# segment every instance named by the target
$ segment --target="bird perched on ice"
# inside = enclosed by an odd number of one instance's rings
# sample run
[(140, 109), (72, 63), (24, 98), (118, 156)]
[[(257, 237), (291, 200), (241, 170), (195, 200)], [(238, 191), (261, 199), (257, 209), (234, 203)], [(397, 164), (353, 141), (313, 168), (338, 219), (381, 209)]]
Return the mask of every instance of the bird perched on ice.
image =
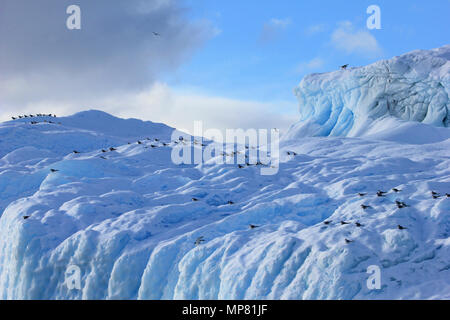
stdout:
[(361, 205), (361, 207), (363, 210), (367, 210), (367, 209), (371, 208), (371, 206), (365, 205)]
[(350, 64), (346, 64), (340, 67), (342, 71), (343, 70), (346, 70), (349, 65)]
[(203, 236), (199, 236), (201, 237), (198, 237), (194, 243), (197, 247), (199, 245), (203, 242), (205, 242), (205, 241)]
[(407, 228), (400, 225), (399, 225), (396, 227), (400, 230), (406, 230)]
[(249, 225), (250, 229), (255, 229), (260, 227), (252, 224)]
[(350, 240), (346, 238), (345, 241), (347, 244), (353, 243), (355, 241), (351, 240)]
[(399, 201), (395, 201), (398, 208), (400, 209), (408, 207), (408, 205), (403, 202)]
[(54, 173), (60, 171), (55, 169), (50, 169), (51, 172)]
[(396, 188), (393, 188), (392, 191), (395, 191), (393, 192), (397, 193), (402, 191)]
[(377, 192), (377, 196), (380, 197), (384, 197), (387, 192), (385, 192), (378, 190)]
[(366, 193), (358, 193), (359, 196), (362, 197), (366, 196), (368, 194)]

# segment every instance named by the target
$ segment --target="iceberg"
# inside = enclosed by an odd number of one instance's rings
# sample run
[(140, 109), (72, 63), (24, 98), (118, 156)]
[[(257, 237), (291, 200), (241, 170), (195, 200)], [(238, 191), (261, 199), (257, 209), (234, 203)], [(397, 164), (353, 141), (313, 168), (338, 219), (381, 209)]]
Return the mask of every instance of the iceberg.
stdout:
[[(0, 123), (0, 299), (365, 299), (450, 299), (450, 214), (450, 140), (448, 116), (449, 46), (439, 49), (415, 52), (366, 67), (306, 77), (296, 91), (300, 104), (301, 121), (293, 126), (280, 145), (280, 167), (277, 175), (264, 177), (256, 166), (241, 167), (213, 162), (200, 165), (176, 165), (171, 160), (171, 151), (176, 143), (171, 138), (174, 129), (162, 124), (117, 118), (99, 111), (89, 111), (32, 125), (24, 119)], [(380, 288), (368, 286), (373, 268), (380, 270)], [(194, 148), (204, 147), (185, 139)], [(388, 192), (379, 197), (378, 190)]]
[(300, 121), (287, 133), (290, 138), (305, 136), (346, 136), (353, 137), (363, 135), (368, 126), (376, 119), (391, 117), (402, 120), (418, 122), (439, 127), (446, 127), (450, 126), (449, 96), (450, 92), (450, 44), (440, 48), (432, 50), (418, 50), (387, 60), (380, 61), (368, 66), (343, 69), (329, 73), (307, 75), (294, 90), (299, 103)]

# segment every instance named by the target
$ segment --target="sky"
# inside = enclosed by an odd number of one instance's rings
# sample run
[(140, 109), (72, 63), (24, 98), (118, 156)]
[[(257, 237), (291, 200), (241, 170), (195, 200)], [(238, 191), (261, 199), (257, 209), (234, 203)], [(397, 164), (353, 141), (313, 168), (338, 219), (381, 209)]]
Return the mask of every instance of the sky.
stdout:
[[(265, 0), (130, 0), (124, 1), (92, 0), (0, 0), (0, 120), (6, 120), (15, 115), (27, 113), (55, 113), (62, 116), (89, 109), (99, 109), (124, 118), (132, 117), (164, 123), (190, 132), (194, 121), (202, 120), (205, 128), (280, 128), (284, 131), (298, 119), (298, 105), (292, 90), (306, 74), (336, 70), (342, 65), (361, 66), (418, 49), (431, 49), (450, 43), (450, 0), (343, 1)], [(65, 12), (74, 3), (81, 9), (81, 29), (69, 30), (65, 22), (71, 15)], [(381, 29), (368, 30), (366, 21), (372, 15), (367, 13), (369, 5), (378, 5), (381, 13)]]

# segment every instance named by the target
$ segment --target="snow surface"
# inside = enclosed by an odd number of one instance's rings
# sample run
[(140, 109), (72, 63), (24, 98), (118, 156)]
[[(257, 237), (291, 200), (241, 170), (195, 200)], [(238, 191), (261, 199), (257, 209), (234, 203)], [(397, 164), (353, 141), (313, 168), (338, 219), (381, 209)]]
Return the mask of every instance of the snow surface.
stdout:
[(305, 77), (294, 91), (299, 101), (300, 122), (294, 126), (289, 134), (291, 138), (306, 136), (361, 136), (368, 122), (387, 116), (391, 116), (402, 120), (415, 121), (442, 127), (450, 126), (449, 96), (450, 92), (450, 44), (437, 49), (416, 51), (388, 60), (380, 61), (368, 66), (353, 68), (322, 74), (313, 74)]
[[(119, 119), (97, 111), (88, 111), (69, 117), (52, 119), (55, 123), (30, 124), (30, 119), (0, 123), (0, 225), (0, 299), (450, 299), (450, 199), (445, 194), (450, 192), (450, 129), (434, 121), (411, 122), (388, 116), (365, 119), (358, 136), (326, 137), (299, 137), (295, 129), (281, 141), (279, 173), (273, 176), (262, 176), (257, 166), (244, 167), (210, 163), (202, 165), (174, 165), (171, 160), (173, 129), (160, 124)], [(81, 271), (81, 290), (70, 290), (65, 284), (65, 273), (70, 265), (78, 265)], [(381, 290), (367, 289), (367, 270), (372, 264), (381, 267)], [(409, 207), (398, 209), (395, 200), (405, 202)], [(202, 236), (206, 241), (198, 247), (193, 243)], [(389, 191), (385, 197), (376, 196), (378, 190)], [(430, 191), (441, 193), (441, 198), (433, 199)], [(110, 147), (116, 147), (116, 151), (101, 152)], [(362, 204), (373, 207), (363, 211)], [(399, 231), (398, 224), (408, 228)], [(250, 229), (250, 223), (260, 228)], [(420, 80), (412, 88), (420, 87)]]

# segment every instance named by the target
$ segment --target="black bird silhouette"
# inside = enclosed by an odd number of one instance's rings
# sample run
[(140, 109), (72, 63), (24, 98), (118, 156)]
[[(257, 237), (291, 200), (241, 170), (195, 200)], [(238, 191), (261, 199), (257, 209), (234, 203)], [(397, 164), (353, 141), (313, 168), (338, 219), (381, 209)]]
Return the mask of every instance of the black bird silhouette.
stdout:
[(105, 153), (108, 151), (104, 149), (103, 150), (102, 148), (102, 152)]
[(448, 193), (446, 193), (446, 197), (449, 198), (450, 196), (450, 194)]
[(363, 225), (361, 223), (357, 222), (355, 223), (357, 227), (362, 227)]
[(330, 225), (332, 221), (325, 221), (324, 224), (326, 225)]
[(137, 141), (138, 144), (142, 144), (142, 142), (141, 141)]
[(205, 242), (205, 241), (203, 236), (199, 237), (198, 237), (194, 243), (197, 247), (199, 245), (203, 242)]
[(192, 198), (192, 201), (195, 202), (200, 201), (196, 198)]
[(436, 196), (440, 194), (434, 191), (431, 191), (431, 194)]
[(107, 160), (107, 158), (103, 156), (101, 156), (99, 157), (105, 160)]
[(442, 196), (439, 195), (432, 195), (433, 199), (438, 199)]
[(14, 117), (12, 117), (12, 120), (16, 120), (16, 118)]
[(154, 36), (162, 36), (157, 32), (152, 32)]
[(382, 197), (388, 192), (384, 192), (379, 190), (378, 192), (377, 190), (377, 195), (378, 197)]
[(404, 208), (409, 207), (406, 203), (399, 201), (395, 201), (398, 208), (400, 209)]
[(151, 147), (151, 148), (155, 148), (158, 147), (152, 144)]
[(397, 226), (399, 230), (406, 230), (407, 228), (400, 225)]
[(51, 172), (54, 173), (60, 171), (55, 169), (50, 169)]
[(116, 151), (117, 149), (113, 147), (112, 147), (108, 150), (112, 151)]
[(24, 117), (21, 116), (17, 116), (21, 119)]
[(252, 224), (249, 225), (250, 229), (253, 229), (258, 228), (260, 227)]
[(361, 207), (362, 209), (366, 210), (373, 207), (366, 205), (364, 205), (362, 204)]
[(245, 167), (242, 165), (238, 165), (239, 166), (237, 167), (241, 169)]
[(345, 241), (347, 244), (355, 242), (352, 240), (350, 240), (346, 238)]
[(76, 150), (74, 150), (73, 153), (75, 154), (79, 154), (80, 152)]
[(30, 216), (23, 216), (23, 219), (26, 220), (30, 218)]
[(350, 64), (346, 64), (340, 67), (340, 68), (344, 70), (347, 69), (347, 68), (349, 65)]
[(235, 203), (232, 201), (228, 201), (229, 206), (230, 205), (233, 205)]
[(350, 224), (350, 223), (343, 221), (341, 221), (341, 225), (346, 225)]
[(392, 191), (394, 191), (396, 193), (403, 191), (396, 188), (393, 188)]
[(366, 193), (358, 193), (359, 196), (362, 197), (366, 196), (368, 194)]

